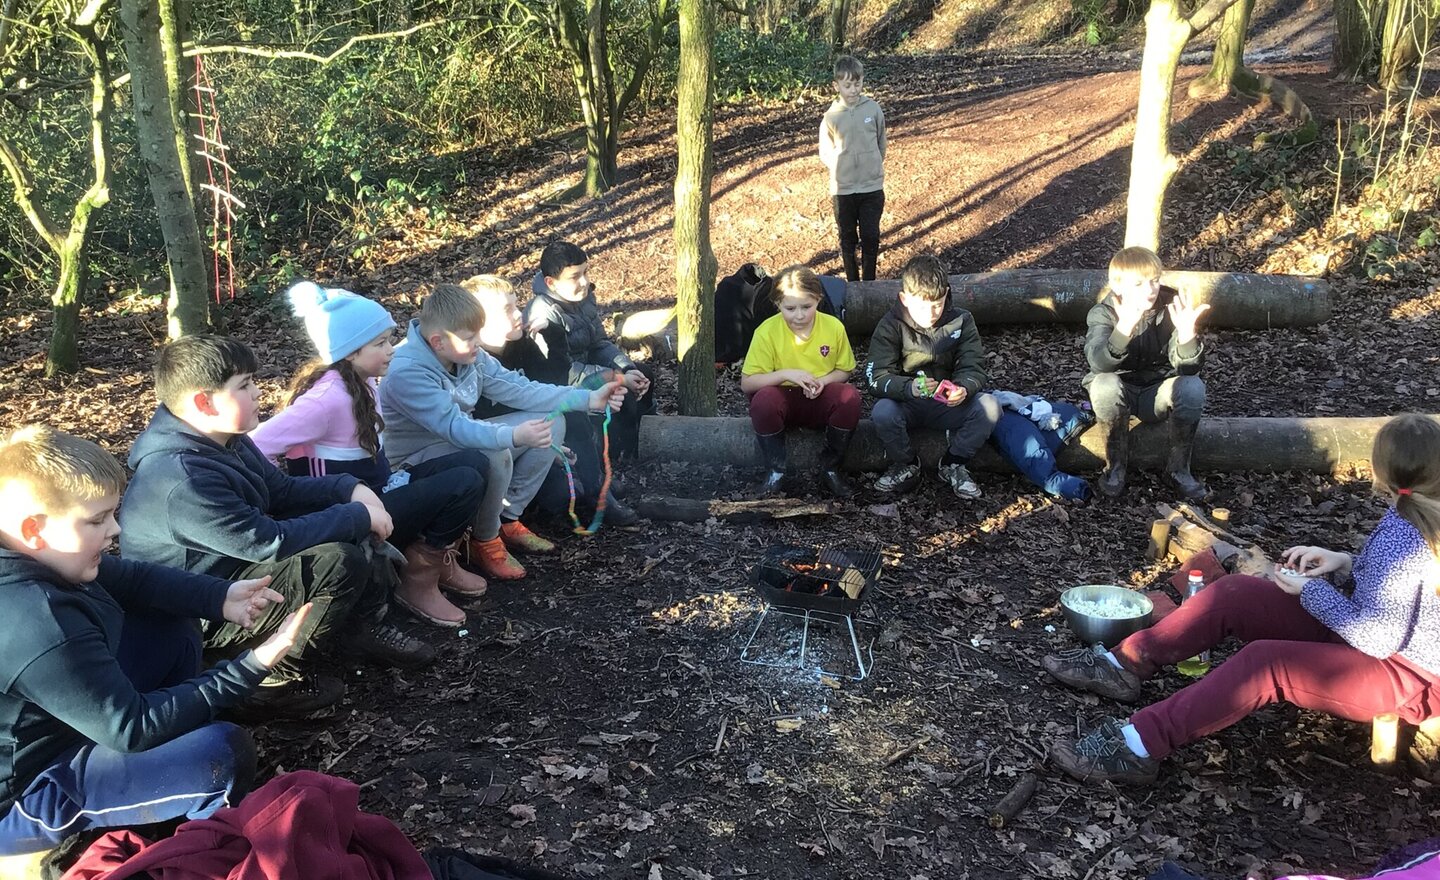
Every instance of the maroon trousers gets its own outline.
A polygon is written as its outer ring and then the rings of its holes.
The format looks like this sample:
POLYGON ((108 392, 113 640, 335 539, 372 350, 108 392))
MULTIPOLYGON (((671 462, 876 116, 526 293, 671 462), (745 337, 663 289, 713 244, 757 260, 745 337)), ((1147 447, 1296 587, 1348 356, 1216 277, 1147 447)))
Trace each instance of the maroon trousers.
POLYGON ((829 426, 849 430, 855 429, 860 418, 861 400, 859 391, 847 382, 837 382, 825 385, 820 395, 813 399, 807 398, 798 386, 766 386, 750 397, 750 415, 755 433, 762 435, 773 435, 791 427, 823 428, 829 426))
POLYGON ((1151 756, 1160 760, 1181 746, 1234 724, 1263 705, 1279 701, 1364 723, 1378 714, 1392 712, 1414 724, 1440 713, 1440 677, 1418 667, 1398 655, 1379 660, 1352 647, 1305 611, 1298 600, 1266 579, 1234 574, 1217 580, 1158 623, 1122 641, 1113 652, 1125 667, 1148 679, 1161 667, 1191 657, 1232 636, 1246 643, 1241 650, 1200 679, 1162 701, 1142 709, 1130 718, 1151 756))

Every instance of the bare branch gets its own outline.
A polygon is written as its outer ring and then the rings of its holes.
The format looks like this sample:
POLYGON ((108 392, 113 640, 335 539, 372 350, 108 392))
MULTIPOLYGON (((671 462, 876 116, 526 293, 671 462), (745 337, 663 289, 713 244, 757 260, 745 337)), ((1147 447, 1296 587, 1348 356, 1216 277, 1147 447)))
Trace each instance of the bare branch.
POLYGON ((0 166, 4 166, 14 188, 14 200, 38 234, 54 252, 59 253, 63 245, 64 233, 37 199, 35 181, 13 143, 0 130, 0 166))
POLYGON ((1239 0, 1209 0, 1189 17, 1188 22, 1192 30, 1192 34, 1198 34, 1208 29, 1216 21, 1223 16, 1226 11, 1239 0))
POLYGON ((183 53, 185 57, 219 54, 238 54, 277 59, 291 59, 306 60, 322 65, 328 65, 359 44, 366 42, 403 38, 441 24, 449 23, 452 19, 441 19, 415 25, 403 30, 353 36, 328 55, 320 55, 306 50, 284 49, 253 44, 236 44, 193 46, 185 48, 183 53))
POLYGON ((730 0, 717 0, 717 6, 720 8, 740 16, 748 16, 752 14, 754 6, 753 1, 745 3, 743 6, 730 0))

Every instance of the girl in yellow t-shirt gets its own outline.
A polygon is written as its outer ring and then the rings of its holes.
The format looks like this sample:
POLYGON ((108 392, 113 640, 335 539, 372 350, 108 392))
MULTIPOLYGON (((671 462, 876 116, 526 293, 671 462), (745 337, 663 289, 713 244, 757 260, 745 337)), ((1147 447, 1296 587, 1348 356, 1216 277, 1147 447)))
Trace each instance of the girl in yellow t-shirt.
POLYGON ((843 323, 837 318, 816 311, 825 294, 818 275, 804 266, 792 266, 781 271, 776 277, 770 295, 780 311, 757 327, 743 365, 741 389, 750 396, 750 416, 768 472, 760 492, 765 495, 778 494, 786 469, 785 429, 792 427, 824 428, 826 437, 818 478, 823 491, 843 498, 853 491, 838 470, 860 418, 861 394, 847 381, 856 364, 843 323))

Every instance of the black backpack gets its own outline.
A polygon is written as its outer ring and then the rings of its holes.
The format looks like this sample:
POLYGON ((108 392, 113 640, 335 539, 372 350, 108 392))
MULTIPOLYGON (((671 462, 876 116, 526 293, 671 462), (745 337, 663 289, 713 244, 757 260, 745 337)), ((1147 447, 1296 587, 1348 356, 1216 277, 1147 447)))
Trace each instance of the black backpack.
MULTIPOLYGON (((773 279, 764 267, 755 263, 747 263, 734 273, 718 282, 715 294, 715 359, 717 363, 733 363, 745 357, 757 326, 778 311, 770 296, 773 279)), ((828 292, 819 305, 819 311, 840 318, 828 292)))

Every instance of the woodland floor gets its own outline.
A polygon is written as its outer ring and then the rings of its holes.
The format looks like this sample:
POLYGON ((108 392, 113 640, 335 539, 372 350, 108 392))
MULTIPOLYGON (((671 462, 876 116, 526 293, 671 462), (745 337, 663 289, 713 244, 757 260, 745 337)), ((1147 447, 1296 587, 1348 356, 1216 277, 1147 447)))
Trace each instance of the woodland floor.
MULTIPOLYGON (((1150 475, 1139 475, 1123 504, 1060 507, 1017 478, 985 476, 983 500, 962 505, 931 483, 896 505, 866 489, 841 515, 768 526, 654 524, 564 540, 561 556, 535 561, 530 579, 490 590, 462 635, 436 635, 445 659, 418 675, 344 667, 350 695, 334 720, 264 727, 258 735, 270 769, 317 767, 364 783, 364 806, 394 817, 418 842, 469 845, 588 877, 1140 878, 1169 856, 1212 878, 1306 870, 1358 873, 1401 844, 1433 835, 1440 805, 1428 784, 1369 770, 1365 728, 1278 706, 1176 754, 1154 788, 1111 790, 1046 777, 1029 808, 1001 832, 986 827, 987 812, 1056 737, 1119 707, 1050 686, 1037 666, 1040 655, 1075 644, 1055 605, 1059 589, 1081 582, 1148 584, 1164 570, 1140 561, 1155 501, 1173 500, 1150 475), (882 630, 871 678, 859 685, 742 664, 736 654, 759 610, 745 573, 773 541, 844 542, 859 534, 881 541, 890 561, 868 610, 882 630), (924 736, 929 741, 889 767, 887 757, 924 736)), ((892 129, 881 277, 924 248, 939 252, 955 273, 1009 267, 1101 267, 1120 240, 1137 59, 1120 56, 1056 57, 973 55, 879 60, 871 77, 892 129)), ((549 238, 572 237, 590 250, 603 305, 618 310, 664 305, 672 287, 670 122, 645 119, 624 139, 624 182, 604 199, 576 205, 550 205, 539 195, 575 179, 579 156, 550 141, 470 163, 469 183, 445 224, 391 229, 361 262, 337 259, 349 246, 319 242, 295 257, 325 281, 373 294, 407 315, 425 284, 489 270, 523 279, 549 238)), ((1319 329, 1206 333, 1211 412, 1222 415, 1370 415, 1436 407, 1436 266, 1422 262, 1404 279, 1362 283, 1337 273, 1335 318, 1319 329)), ((1354 242, 1321 232, 1334 187, 1334 146, 1250 152, 1251 137, 1276 120, 1241 101, 1199 105, 1177 94, 1177 148, 1184 162, 1167 207, 1166 263, 1186 268, 1321 273, 1347 262, 1354 242)), ((721 111, 716 128, 715 245, 723 274, 747 260, 837 268, 824 176, 813 149, 821 102, 721 111)), ((81 375, 52 382, 41 375, 48 319, 10 307, 1 327, 0 425, 40 418, 127 450, 152 408, 147 366, 164 324, 155 310, 121 302, 88 314, 81 375)), ((1207 474, 1217 504, 1232 508, 1236 530, 1272 552, 1298 541, 1353 549, 1382 512, 1362 476, 1207 474)), ((995 385, 1074 399, 1084 369, 1078 327, 992 327, 984 330, 995 385)), ((299 336, 274 308, 241 301, 226 310, 230 329, 259 349, 270 398, 303 356, 299 336)), ((681 469, 653 457, 626 475, 640 493, 741 497, 753 472, 681 469)), ((1336 117, 1377 113, 1375 96, 1330 82, 1318 62, 1266 68, 1301 90, 1326 131, 1336 117)), ((744 413, 732 377, 722 378, 724 412, 744 413)), ((1156 699, 1184 683, 1171 673, 1149 687, 1156 699)))

